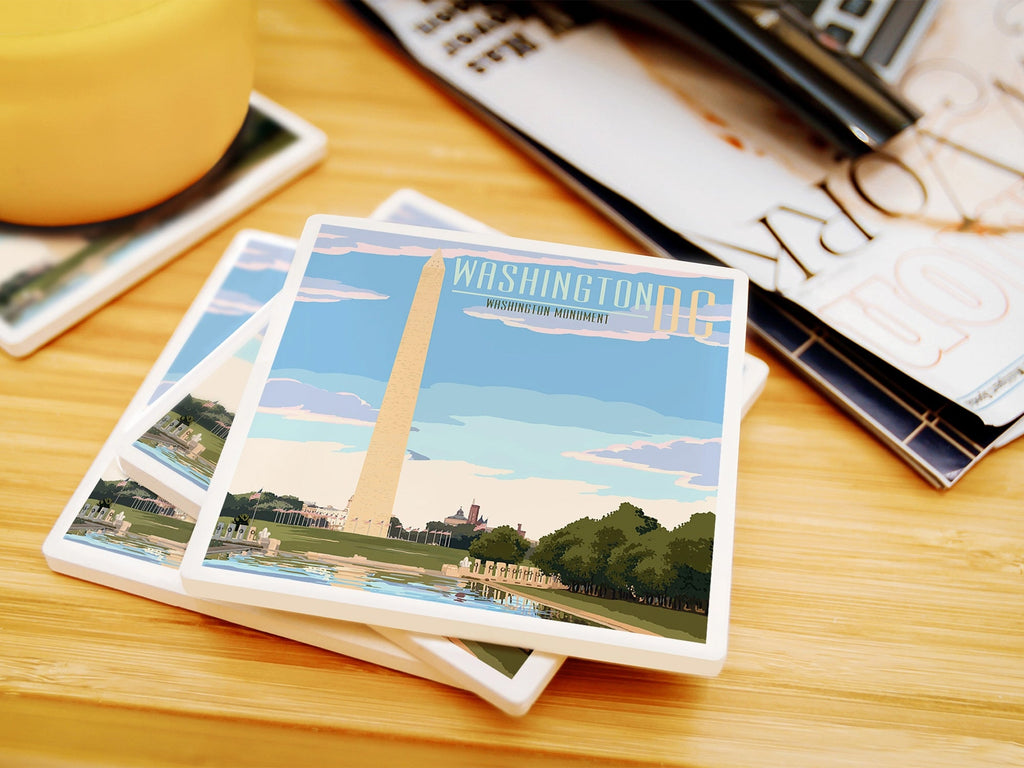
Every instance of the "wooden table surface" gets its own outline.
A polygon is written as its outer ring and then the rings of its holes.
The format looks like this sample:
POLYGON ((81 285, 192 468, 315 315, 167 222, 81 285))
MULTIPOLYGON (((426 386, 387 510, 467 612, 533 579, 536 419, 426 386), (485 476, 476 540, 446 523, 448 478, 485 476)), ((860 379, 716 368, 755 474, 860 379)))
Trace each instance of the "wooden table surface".
POLYGON ((244 226, 297 236, 310 213, 366 216, 396 188, 412 187, 512 235, 635 252, 636 245, 412 70, 340 8, 319 0, 271 0, 260 4, 257 89, 326 130, 331 146, 325 163, 233 222, 25 361, 0 357, 0 766, 454 765, 919 766, 1024 765, 1024 439, 988 457, 949 493, 937 492, 756 343, 749 346, 772 365, 766 390, 743 424, 729 654, 721 676, 703 680, 570 659, 526 717, 510 718, 468 693, 50 572, 39 550, 51 526, 233 234, 244 226))

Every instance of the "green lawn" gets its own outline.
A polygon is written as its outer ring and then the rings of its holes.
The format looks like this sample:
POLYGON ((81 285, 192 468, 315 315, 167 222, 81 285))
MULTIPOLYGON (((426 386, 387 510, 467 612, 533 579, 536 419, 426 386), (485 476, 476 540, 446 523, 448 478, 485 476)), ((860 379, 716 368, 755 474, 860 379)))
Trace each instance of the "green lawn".
MULTIPOLYGON (((202 438, 202 444, 206 449, 201 453, 202 458, 216 465, 221 455, 225 442, 225 438, 218 436, 211 432, 196 421, 194 421, 190 424, 194 434, 199 434, 202 438)), ((174 411, 171 411, 175 418, 180 418, 180 414, 174 411)))
POLYGON ((519 671, 529 656, 531 651, 518 648, 466 640, 458 641, 480 659, 510 679, 519 671))
MULTIPOLYGON (((116 516, 117 512, 123 512, 126 520, 131 523, 130 533, 136 534, 157 536, 177 542, 187 543, 192 535, 194 524, 188 521, 177 519, 151 512, 139 510, 120 504, 115 504, 111 506, 116 516)), ((90 503, 96 503, 96 499, 90 499, 90 503)))
POLYGON ((202 444, 206 449, 201 453, 202 458, 216 465, 221 455, 225 442, 225 438, 218 436, 194 421, 192 425, 193 433, 198 433, 202 435, 202 444))
MULTIPOLYGON (((468 555, 467 551, 445 547, 309 527, 280 524, 258 519, 253 521, 253 525, 260 530, 265 527, 270 531, 270 536, 281 540, 281 552, 302 553, 309 551, 345 557, 359 555, 372 560, 422 568, 440 572, 442 564, 456 564, 468 555)), ((221 517, 220 521, 226 524, 232 522, 232 517, 221 517)))
POLYGON ((511 589, 535 598, 544 603, 569 610, 578 609, 600 616, 617 620, 635 627, 649 630, 668 637, 690 641, 705 642, 707 632, 707 617, 704 615, 619 600, 613 600, 572 593, 567 590, 547 590, 510 584, 511 589))
MULTIPOLYGON (((259 530, 266 526, 272 537, 281 540, 281 551, 292 553, 316 552, 344 557, 359 555, 372 560, 439 571, 444 563, 457 564, 469 552, 444 547, 308 527, 287 525, 255 520, 254 524, 259 530)), ((554 607, 562 607, 569 611, 580 610, 615 620, 668 637, 704 643, 707 633, 707 616, 626 601, 606 599, 571 593, 566 590, 548 590, 509 584, 510 589, 554 607)), ((484 655, 492 655, 499 666, 508 669, 518 668, 515 656, 500 659, 490 650, 477 648, 484 655)), ((232 517, 220 517, 226 525, 232 521, 232 517)))

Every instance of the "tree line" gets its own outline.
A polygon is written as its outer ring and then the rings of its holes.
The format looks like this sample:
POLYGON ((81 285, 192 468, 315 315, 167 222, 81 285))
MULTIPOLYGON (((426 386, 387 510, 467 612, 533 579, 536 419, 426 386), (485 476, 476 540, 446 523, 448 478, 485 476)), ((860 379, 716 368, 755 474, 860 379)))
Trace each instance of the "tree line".
POLYGON ((270 491, 254 491, 237 494, 227 494, 223 503, 221 515, 231 517, 237 522, 248 522, 254 519, 266 519, 273 520, 273 512, 278 509, 291 510, 300 510, 304 507, 302 500, 293 495, 277 495, 270 491), (264 512, 262 516, 257 513, 264 512))
POLYGON ((597 597, 631 601, 678 610, 707 613, 709 599, 715 517, 711 512, 693 514, 688 521, 670 530, 632 504, 624 501, 616 510, 599 519, 581 518, 541 538, 529 558, 533 564, 549 575, 556 575, 571 591, 597 597))
POLYGON ((147 498, 159 498, 154 492, 131 479, 119 480, 107 480, 99 479, 89 498, 97 501, 101 506, 110 507, 120 497, 127 499, 133 496, 139 496, 147 498))
MULTIPOLYGON (((510 526, 506 525, 487 531, 470 524, 450 525, 440 521, 430 521, 424 526, 427 531, 445 531, 451 534, 450 538, 441 540, 446 548, 464 551, 474 558, 512 563, 521 563, 525 557, 531 545, 510 526)), ((304 502, 294 495, 279 495, 267 490, 226 495, 221 515, 231 517, 236 524, 246 524, 259 519, 274 520, 276 510, 302 510, 304 502)), ((398 517, 391 516, 388 534, 389 538, 401 539, 406 529, 398 517)))
POLYGON ((181 417, 186 417, 192 422, 200 425, 210 431, 215 431, 222 426, 229 429, 233 421, 234 414, 223 407, 220 403, 196 398, 191 395, 186 395, 172 410, 181 417))
MULTIPOLYGON (((482 528, 478 530, 473 524, 465 523, 454 525, 447 524, 441 521, 429 521, 424 528, 429 531, 446 531, 452 534, 446 545, 453 549, 466 550, 470 556, 484 561, 491 560, 515 564, 523 561, 530 547, 529 543, 509 525, 498 526, 489 531, 482 528)), ((401 521, 396 517, 392 517, 392 528, 401 528, 401 521)))

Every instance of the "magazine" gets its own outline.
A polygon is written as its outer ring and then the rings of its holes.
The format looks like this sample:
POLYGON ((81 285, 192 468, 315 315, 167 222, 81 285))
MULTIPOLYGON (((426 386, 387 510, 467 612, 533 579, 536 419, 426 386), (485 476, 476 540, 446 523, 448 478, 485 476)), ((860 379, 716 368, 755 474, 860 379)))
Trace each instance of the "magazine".
MULTIPOLYGON (((999 315, 992 277, 997 272, 1018 284, 1011 229, 947 232, 948 205, 933 234, 920 231, 930 216, 892 216, 876 210, 864 224, 864 202, 833 201, 842 180, 871 178, 878 203, 883 189, 905 197, 914 191, 891 167, 908 161, 874 153, 853 170, 849 161, 838 161, 799 126, 785 121, 761 94, 660 41, 598 21, 507 12, 496 17, 495 7, 470 4, 435 16, 443 4, 382 0, 351 5, 401 44, 411 57, 497 124, 539 154, 644 241, 663 252, 693 258, 693 242, 719 258, 749 270, 754 278, 751 324, 801 370, 935 484, 947 488, 994 445, 1020 415, 1023 389, 1014 384, 1022 323, 1011 319, 1021 304, 1008 297, 1007 313, 999 315), (907 227, 944 254, 949 243, 985 251, 986 270, 962 283, 963 260, 940 258, 943 274, 929 266, 922 284, 933 304, 958 280, 973 297, 989 296, 996 316, 973 327, 969 338, 953 345, 948 334, 932 322, 916 351, 943 346, 941 366, 918 358, 915 366, 889 349, 907 323, 924 322, 905 295, 882 311, 868 307, 855 330, 820 309, 826 305, 808 294, 813 288, 835 300, 838 286, 886 278, 909 247, 907 227), (772 243, 725 243, 724 233, 741 240, 756 229, 772 243), (601 131, 573 132, 589 114, 601 131), (608 103, 634 105, 631 109, 607 109, 608 103), (558 120, 569 109, 580 119, 558 120), (801 359, 808 343, 818 351, 801 359)), ((969 157, 973 151, 933 138, 943 115, 923 120, 928 146, 942 146, 941 169, 961 172, 973 162, 989 171, 969 174, 970 192, 990 222, 1005 219, 1013 178, 1007 158, 969 157), (1007 200, 987 209, 978 200, 1007 200)), ((954 2, 937 9, 935 31, 955 24, 962 15, 999 26, 998 6, 978 15, 976 7, 954 2)), ((1003 97, 966 131, 1009 130, 1006 113, 1013 102, 1003 97)), ((911 56, 904 77, 914 76, 936 47, 934 30, 911 56)), ((1001 50, 983 53, 994 72, 1013 60, 1001 50)), ((947 311, 973 298, 949 296, 947 311)), ((919 257, 901 261, 904 278, 919 257)), ((939 78, 932 96, 950 83, 939 78)), ((924 100, 920 87, 911 96, 924 100)))

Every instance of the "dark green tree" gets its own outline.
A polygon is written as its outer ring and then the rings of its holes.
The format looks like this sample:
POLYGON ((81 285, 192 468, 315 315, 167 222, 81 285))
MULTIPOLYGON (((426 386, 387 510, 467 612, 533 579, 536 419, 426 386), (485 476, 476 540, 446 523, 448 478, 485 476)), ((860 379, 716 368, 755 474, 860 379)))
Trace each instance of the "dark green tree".
POLYGON ((614 550, 609 557, 605 572, 605 578, 612 592, 609 596, 614 599, 633 599, 637 597, 635 589, 636 578, 636 568, 640 562, 651 555, 652 551, 646 540, 638 539, 625 543, 614 550))
POLYGON ((590 542, 591 556, 595 570, 589 581, 588 593, 607 598, 617 591, 621 591, 621 585, 607 573, 612 556, 619 549, 631 545, 647 534, 662 528, 655 518, 645 515, 642 509, 624 501, 617 509, 599 520, 597 529, 590 542))
POLYGON ((521 562, 530 546, 511 526, 505 525, 483 534, 470 545, 469 550, 471 556, 481 560, 490 560, 515 564, 521 562))
POLYGON ((541 538, 531 554, 531 562, 546 574, 559 576, 560 580, 571 589, 577 588, 581 583, 574 573, 570 572, 564 561, 566 553, 583 542, 588 523, 595 522, 588 518, 584 518, 572 522, 541 538))
POLYGON ((173 409, 183 423, 189 424, 196 423, 208 429, 215 429, 218 425, 218 421, 229 428, 233 421, 234 414, 226 409, 219 403, 195 398, 187 394, 173 409))
POLYGON ((715 518, 713 513, 698 513, 670 532, 633 504, 624 501, 618 508, 599 519, 584 518, 574 521, 542 538, 530 556, 531 562, 546 573, 556 575, 570 590, 604 598, 632 600, 673 609, 706 612, 709 592, 715 518))
POLYGON ((673 576, 672 568, 666 559, 670 534, 665 528, 647 535, 644 541, 646 552, 645 556, 637 562, 634 572, 633 588, 637 599, 645 603, 656 605, 665 605, 665 591, 673 576))
POLYGON ((247 493, 243 494, 228 494, 225 498, 222 508, 221 515, 235 517, 241 514, 250 514, 253 509, 254 503, 247 500, 251 494, 247 493))
POLYGON ((480 537, 484 533, 483 529, 477 531, 473 525, 468 523, 464 523, 457 525, 453 525, 447 524, 441 521, 429 521, 425 527, 427 531, 446 531, 451 533, 450 538, 444 543, 450 548, 457 549, 468 550, 472 543, 480 537))
POLYGON ((300 510, 304 507, 304 501, 293 495, 284 495, 282 496, 274 496, 275 502, 275 506, 291 509, 300 510))
POLYGON ((687 521, 672 531, 666 557, 674 571, 674 577, 665 589, 675 608, 706 612, 710 586, 710 574, 712 569, 715 516, 710 512, 695 514, 687 521))
POLYGON ((454 526, 452 526, 452 535, 449 542, 449 547, 457 549, 468 550, 472 545, 476 541, 485 534, 485 529, 475 530, 475 526, 467 523, 454 526))
POLYGON ((292 495, 278 496, 270 491, 264 490, 227 495, 222 505, 221 516, 235 517, 241 514, 247 514, 251 521, 259 519, 274 520, 274 510, 280 509, 293 510, 301 510, 304 505, 303 501, 292 495))
POLYGON ((584 518, 572 524, 575 542, 565 550, 560 563, 560 574, 564 583, 573 591, 589 592, 598 570, 603 564, 594 544, 600 534, 600 522, 589 518, 584 518))

